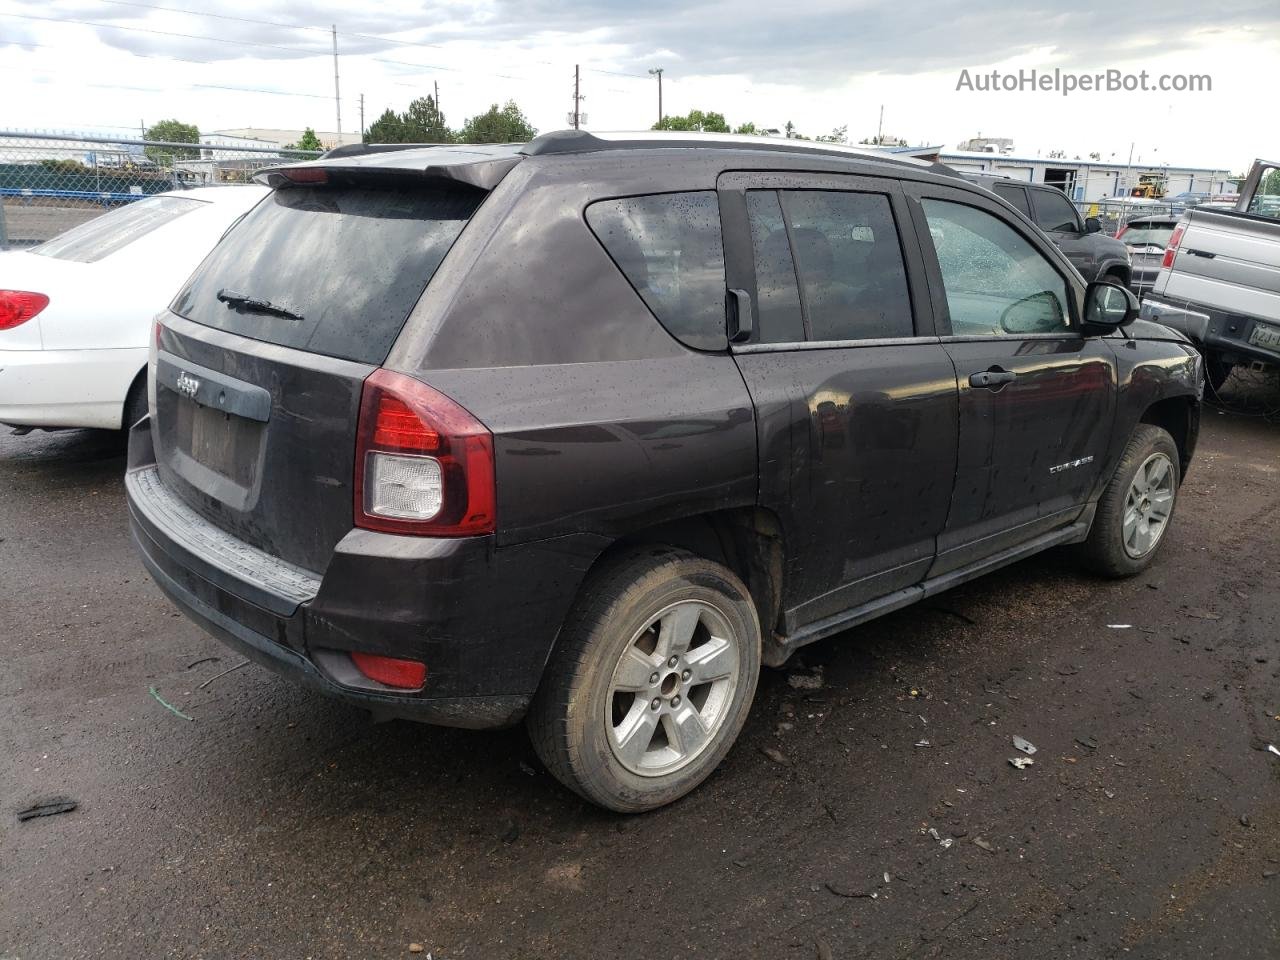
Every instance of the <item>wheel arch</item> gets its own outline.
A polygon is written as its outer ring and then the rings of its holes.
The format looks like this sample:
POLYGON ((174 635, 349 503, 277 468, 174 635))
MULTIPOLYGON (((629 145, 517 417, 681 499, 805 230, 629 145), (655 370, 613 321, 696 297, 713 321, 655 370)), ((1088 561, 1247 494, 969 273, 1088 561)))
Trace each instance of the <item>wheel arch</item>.
POLYGON ((1178 395, 1160 399, 1152 403, 1144 410, 1138 422, 1160 427, 1170 434, 1178 448, 1180 476, 1185 477, 1191 461, 1198 435, 1199 417, 1199 406, 1194 397, 1178 395))
POLYGON ((785 547, 785 538, 780 518, 772 511, 756 505, 696 514, 638 529, 618 538, 596 557, 586 576, 624 553, 648 545, 675 547, 724 565, 738 576, 747 587, 757 611, 764 645, 763 660, 771 665, 783 659, 782 649, 777 639, 782 608, 785 547))

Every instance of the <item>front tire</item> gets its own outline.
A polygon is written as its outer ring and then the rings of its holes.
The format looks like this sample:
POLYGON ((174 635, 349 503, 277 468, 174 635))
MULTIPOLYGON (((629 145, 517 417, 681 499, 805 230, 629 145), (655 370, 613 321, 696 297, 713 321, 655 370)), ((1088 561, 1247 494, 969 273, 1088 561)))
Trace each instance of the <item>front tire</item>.
POLYGON ((535 750, 553 775, 581 796, 613 811, 632 813, 654 809, 684 796, 708 777, 734 743, 748 715, 759 675, 761 636, 754 604, 741 580, 722 565, 673 548, 651 547, 623 555, 589 577, 563 628, 526 721, 535 750))
POLYGON ((1100 575, 1117 578, 1135 575, 1151 564, 1172 520, 1180 482, 1180 456, 1177 446, 1167 431, 1151 424, 1139 424, 1135 429, 1113 476, 1100 499, 1088 539, 1084 545, 1084 556, 1089 567, 1100 575))

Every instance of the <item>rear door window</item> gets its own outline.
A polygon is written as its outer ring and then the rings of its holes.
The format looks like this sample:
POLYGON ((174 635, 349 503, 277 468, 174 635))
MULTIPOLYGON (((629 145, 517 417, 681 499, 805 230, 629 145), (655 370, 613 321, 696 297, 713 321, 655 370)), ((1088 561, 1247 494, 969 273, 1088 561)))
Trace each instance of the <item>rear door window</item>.
POLYGON ((1031 214, 1025 190, 1022 186, 998 184, 994 187, 994 192, 1002 199, 1009 203, 1030 219, 1031 214))
POLYGON ((888 197, 882 194, 828 191, 782 191, 782 200, 790 221, 792 245, 811 340, 836 341, 911 337, 914 333, 911 304, 901 248, 888 197))
POLYGON ((751 232, 755 266, 758 332, 754 341, 765 343, 784 343, 803 342, 806 338, 796 273, 786 226, 777 193, 772 190, 751 190, 745 195, 751 232))
POLYGON ((278 188, 247 214, 213 250, 174 301, 172 311, 198 323, 262 341, 364 363, 382 363, 443 258, 485 196, 481 190, 439 187, 409 190, 378 185, 358 186, 319 185, 278 188))
POLYGON ((86 222, 33 249, 33 253, 58 259, 88 263, 99 261, 182 216, 207 205, 204 201, 174 196, 155 196, 130 203, 86 222))
POLYGON ((1064 194, 1055 189, 1033 189, 1035 209, 1035 222, 1043 229, 1050 232, 1079 232, 1079 227, 1076 210, 1064 194))
POLYGON ((591 203, 585 217, 594 234, 661 324, 680 341, 693 349, 722 350, 727 346, 725 299, 725 266, 717 195, 712 190, 622 198, 591 203))

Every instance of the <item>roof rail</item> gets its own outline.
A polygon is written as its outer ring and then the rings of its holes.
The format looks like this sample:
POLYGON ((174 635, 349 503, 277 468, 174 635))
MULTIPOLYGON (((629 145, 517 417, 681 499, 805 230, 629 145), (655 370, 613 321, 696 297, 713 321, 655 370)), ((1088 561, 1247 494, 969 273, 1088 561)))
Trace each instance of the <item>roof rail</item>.
POLYGON ((758 151, 805 153, 834 157, 855 158, 892 164, 927 168, 944 175, 955 176, 954 171, 943 165, 874 149, 826 142, 747 135, 668 131, 650 131, 595 134, 579 130, 562 130, 540 135, 521 148, 520 152, 528 157, 561 154, 575 154, 600 151, 681 147, 735 149, 758 151))

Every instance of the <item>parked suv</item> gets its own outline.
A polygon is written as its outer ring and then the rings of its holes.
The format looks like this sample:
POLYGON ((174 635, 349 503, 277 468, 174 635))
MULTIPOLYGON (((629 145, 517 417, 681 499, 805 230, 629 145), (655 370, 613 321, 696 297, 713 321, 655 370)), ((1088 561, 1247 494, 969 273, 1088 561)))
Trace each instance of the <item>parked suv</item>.
POLYGON ((1049 235, 1086 280, 1108 280, 1129 287, 1132 271, 1129 249, 1125 244, 1102 232, 1101 222, 1093 217, 1082 220, 1080 213, 1062 190, 1055 187, 1033 184, 1010 178, 965 174, 965 178, 993 192, 1035 223, 1049 235))
POLYGON ((281 673, 382 714, 477 728, 527 722, 537 751, 558 779, 612 810, 640 811, 677 799, 702 781, 726 754, 746 719, 761 664, 781 665, 795 649, 1054 545, 1078 543, 1094 569, 1116 577, 1144 569, 1163 541, 1199 429, 1200 357, 1179 334, 1137 320, 1133 295, 1111 284, 1084 285, 1061 252, 1003 203, 938 166, 835 147, 751 138, 554 133, 520 146, 338 149, 322 160, 263 173, 274 192, 224 238, 160 318, 154 335, 151 415, 131 431, 127 487, 133 534, 149 572, 179 607, 223 642, 281 673))

